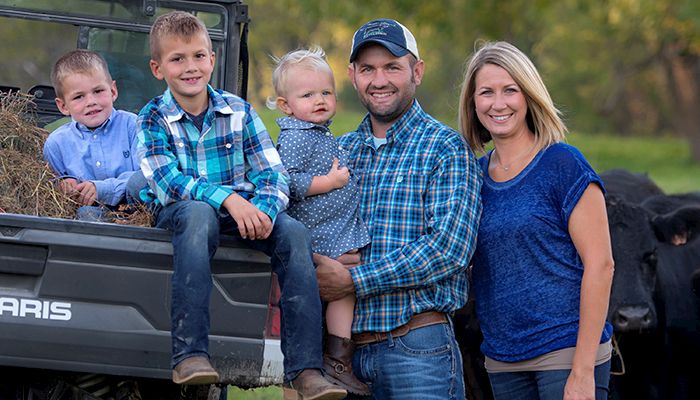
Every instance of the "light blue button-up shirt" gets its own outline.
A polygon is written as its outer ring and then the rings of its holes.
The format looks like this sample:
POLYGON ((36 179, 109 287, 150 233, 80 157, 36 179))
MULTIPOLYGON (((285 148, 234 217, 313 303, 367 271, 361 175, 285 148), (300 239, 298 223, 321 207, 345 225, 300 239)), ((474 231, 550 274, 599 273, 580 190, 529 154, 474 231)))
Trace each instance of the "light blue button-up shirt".
POLYGON ((59 178, 74 178, 80 182, 89 180, 95 184, 98 202, 107 205, 116 205, 123 201, 127 181, 135 171, 139 170, 139 162, 137 158, 136 115, 122 110, 113 110, 109 118, 100 126, 92 130, 74 120, 63 125, 50 134, 44 146, 44 158, 59 178))

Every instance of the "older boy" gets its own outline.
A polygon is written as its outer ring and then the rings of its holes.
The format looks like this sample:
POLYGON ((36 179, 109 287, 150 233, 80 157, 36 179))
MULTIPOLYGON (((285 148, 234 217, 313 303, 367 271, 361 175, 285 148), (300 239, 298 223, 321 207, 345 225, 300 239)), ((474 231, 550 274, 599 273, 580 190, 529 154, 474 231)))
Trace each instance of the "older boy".
POLYGON ((112 105, 118 94, 116 84, 112 79, 106 62, 98 53, 86 50, 74 50, 61 57, 52 68, 51 78, 57 97, 55 101, 60 111, 73 119, 50 134, 44 146, 44 158, 59 177, 61 190, 73 195, 80 206, 76 215, 79 220, 100 220, 105 210, 103 206, 112 207, 124 202, 127 189, 127 182, 139 168, 136 151, 136 114, 114 109, 112 105))
POLYGON ((303 225, 282 212, 288 201, 287 175, 263 123, 249 104, 238 97, 226 92, 212 89, 208 84, 216 60, 206 28, 195 16, 182 12, 174 12, 158 17, 150 32, 151 70, 155 77, 166 81, 168 89, 145 106, 139 114, 139 151, 143 156, 142 168, 156 202, 156 225, 173 231, 174 271, 172 279, 172 298, 173 382, 181 384, 204 384, 218 381, 218 375, 211 365, 208 356, 209 300, 212 284, 209 261, 216 250, 221 232, 239 236, 252 247, 267 253, 281 285, 282 337, 285 378, 302 399, 338 399, 345 396, 345 391, 327 381, 320 373, 323 366, 321 347, 321 305, 315 278, 309 235, 303 225))

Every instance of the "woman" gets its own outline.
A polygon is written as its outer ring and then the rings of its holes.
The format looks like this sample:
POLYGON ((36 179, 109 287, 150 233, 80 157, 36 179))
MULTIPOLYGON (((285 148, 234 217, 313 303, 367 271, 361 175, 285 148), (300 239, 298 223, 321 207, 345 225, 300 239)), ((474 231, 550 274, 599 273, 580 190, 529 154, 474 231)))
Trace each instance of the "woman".
POLYGON ((494 395, 498 399, 607 399, 610 364, 612 327, 605 321, 614 268, 608 228, 602 182, 578 150, 564 143, 566 129, 536 69, 528 57, 510 43, 486 43, 470 57, 461 92, 459 122, 463 134, 474 149, 484 151, 484 144, 492 140, 495 148, 479 160, 484 174, 482 192, 483 210, 472 271, 477 313, 484 336, 482 347, 494 395))

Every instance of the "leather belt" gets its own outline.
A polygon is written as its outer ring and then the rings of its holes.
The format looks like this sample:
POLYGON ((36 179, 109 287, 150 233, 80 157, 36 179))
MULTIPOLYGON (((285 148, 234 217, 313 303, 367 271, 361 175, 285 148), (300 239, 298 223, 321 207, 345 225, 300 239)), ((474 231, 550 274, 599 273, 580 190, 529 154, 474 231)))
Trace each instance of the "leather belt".
POLYGON ((404 336, 412 330, 427 326, 448 322, 447 316, 443 312, 429 311, 413 315, 411 319, 405 324, 396 328, 389 332, 366 332, 354 334, 351 336, 356 345, 361 345, 379 342, 386 340, 390 334, 393 338, 404 336))

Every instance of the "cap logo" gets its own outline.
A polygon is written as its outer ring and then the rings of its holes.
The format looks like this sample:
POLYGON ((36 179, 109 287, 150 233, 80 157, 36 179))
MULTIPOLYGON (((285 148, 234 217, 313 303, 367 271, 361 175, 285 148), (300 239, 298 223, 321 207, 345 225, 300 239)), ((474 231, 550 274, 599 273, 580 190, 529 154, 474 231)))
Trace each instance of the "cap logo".
POLYGON ((388 35, 384 32, 384 27, 378 27, 364 32, 363 39, 369 38, 368 37, 380 35, 384 36, 388 35))
POLYGON ((383 30, 386 28, 391 27, 391 25, 383 21, 378 22, 373 24, 369 26, 367 26, 362 38, 363 39, 373 36, 380 36, 378 35, 384 36, 389 35, 383 30))

